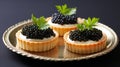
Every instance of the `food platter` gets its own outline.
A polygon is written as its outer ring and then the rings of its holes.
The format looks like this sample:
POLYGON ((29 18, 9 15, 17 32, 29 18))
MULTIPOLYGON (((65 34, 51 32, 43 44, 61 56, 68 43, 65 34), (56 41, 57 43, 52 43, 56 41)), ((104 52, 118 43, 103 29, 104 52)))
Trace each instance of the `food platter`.
POLYGON ((17 31, 23 27, 23 26, 27 24, 31 24, 32 22, 29 20, 26 21, 28 22, 24 21, 20 22, 14 25, 13 25, 6 30, 3 34, 3 41, 6 47, 10 49, 12 51, 23 56, 29 57, 30 58, 42 60, 55 61, 66 61, 81 60, 86 59, 95 58, 99 56, 101 56, 110 52, 116 47, 118 43, 118 39, 117 35, 114 31, 114 30, 107 26, 107 25, 100 23, 97 24, 97 28, 98 28, 104 32, 106 33, 107 37, 107 47, 103 50, 102 51, 91 54, 85 55, 76 54, 71 52, 66 49, 65 50, 63 37, 59 37, 59 41, 56 47, 53 49, 49 51, 45 52, 31 52, 23 50, 17 47, 16 43, 16 39, 15 35, 17 31))

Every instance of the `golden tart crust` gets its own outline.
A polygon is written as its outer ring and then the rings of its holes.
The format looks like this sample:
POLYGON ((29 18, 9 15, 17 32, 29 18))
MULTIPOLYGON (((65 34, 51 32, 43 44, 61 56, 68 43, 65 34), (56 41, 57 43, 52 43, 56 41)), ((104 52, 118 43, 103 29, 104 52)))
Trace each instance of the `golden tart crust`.
POLYGON ((41 41, 43 40, 38 41, 40 40, 37 41, 33 40, 23 39, 20 37, 21 31, 20 29, 16 34, 17 46, 18 47, 25 50, 29 51, 40 52, 47 51, 53 48, 57 45, 58 41, 58 36, 59 36, 57 32, 55 31, 54 30, 55 35, 56 36, 51 39, 47 40, 45 40, 41 41))
MULTIPOLYGON (((59 34, 59 36, 64 36, 65 33, 69 31, 77 29, 77 26, 75 25, 70 26, 66 27, 65 27, 61 25, 60 27, 56 25, 55 26, 53 22, 53 26, 52 24, 49 24, 49 20, 50 22, 52 18, 50 17, 48 18, 47 19, 48 23, 52 29, 56 30, 59 34)), ((78 18, 77 21, 78 23, 82 23, 84 20, 85 19, 78 18)))
POLYGON ((64 36, 65 48, 70 51, 75 53, 84 54, 88 54, 97 52, 102 50, 106 48, 106 44, 107 38, 106 34, 103 34, 102 38, 100 40, 93 43, 85 44, 79 43, 79 44, 74 42, 74 43, 69 41, 68 39, 69 33, 68 31, 64 36))

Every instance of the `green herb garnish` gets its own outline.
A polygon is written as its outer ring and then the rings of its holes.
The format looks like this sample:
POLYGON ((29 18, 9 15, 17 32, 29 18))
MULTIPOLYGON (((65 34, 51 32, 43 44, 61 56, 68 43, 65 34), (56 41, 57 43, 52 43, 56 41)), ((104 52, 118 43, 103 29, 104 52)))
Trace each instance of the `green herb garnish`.
POLYGON ((72 15, 76 13, 76 8, 67 8, 69 7, 65 4, 61 6, 60 5, 56 5, 56 7, 58 11, 59 12, 64 15, 72 15))
POLYGON ((46 23, 48 22, 46 21, 44 16, 43 16, 39 18, 36 18, 32 13, 32 20, 34 24, 38 26, 38 29, 44 30, 42 29, 46 29, 50 26, 46 23))
POLYGON ((90 30, 93 29, 94 26, 96 26, 96 24, 99 20, 99 18, 97 18, 93 17, 92 20, 89 16, 87 20, 83 20, 85 21, 81 24, 78 24, 77 26, 79 30, 84 31, 86 29, 90 30))

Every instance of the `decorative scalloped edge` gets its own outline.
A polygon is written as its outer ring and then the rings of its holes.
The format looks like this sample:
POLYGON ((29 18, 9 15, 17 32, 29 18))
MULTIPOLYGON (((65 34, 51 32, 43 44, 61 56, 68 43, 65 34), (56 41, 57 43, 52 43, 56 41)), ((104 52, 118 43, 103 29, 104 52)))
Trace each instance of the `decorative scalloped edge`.
MULTIPOLYGON (((86 59, 95 58, 99 56, 104 55, 110 52, 111 51, 117 46, 118 42, 118 38, 115 32, 109 27, 101 23, 98 23, 98 25, 106 28, 109 30, 110 30, 114 37, 114 43, 110 43, 107 47, 108 49, 105 50, 97 53, 82 57, 72 58, 53 58, 41 56, 31 54, 21 50, 15 49, 17 48, 13 46, 11 42, 10 44, 9 38, 9 34, 16 28, 23 25, 29 23, 25 21, 21 21, 23 22, 20 22, 16 24, 9 27, 3 34, 2 38, 4 43, 7 48, 14 52, 23 56, 29 57, 30 58, 42 60, 51 61, 70 61, 81 60, 86 59)), ((31 21, 29 18, 27 21, 31 21)))

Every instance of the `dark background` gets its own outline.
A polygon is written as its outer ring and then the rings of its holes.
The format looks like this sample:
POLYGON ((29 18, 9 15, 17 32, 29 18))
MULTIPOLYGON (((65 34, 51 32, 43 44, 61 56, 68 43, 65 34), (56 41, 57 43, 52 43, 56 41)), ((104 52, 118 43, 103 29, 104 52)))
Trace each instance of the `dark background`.
POLYGON ((30 19, 32 13, 38 17, 43 16, 48 17, 52 15, 50 14, 57 12, 55 5, 61 5, 66 3, 70 7, 77 7, 77 16, 84 18, 91 17, 98 17, 100 18, 100 22, 104 24, 109 26, 110 27, 117 33, 118 37, 120 37, 120 0, 0 0, 0 67, 32 67, 44 65, 49 65, 53 66, 55 64, 59 64, 56 66, 62 65, 63 67, 66 63, 66 65, 83 66, 98 67, 98 66, 103 67, 120 67, 120 42, 118 45, 113 51, 105 55, 95 58, 87 60, 78 61, 70 62, 54 62, 39 60, 34 59, 30 58, 24 57, 15 53, 14 53, 8 49, 7 49, 2 40, 2 35, 5 30, 12 25, 24 20, 30 19))

